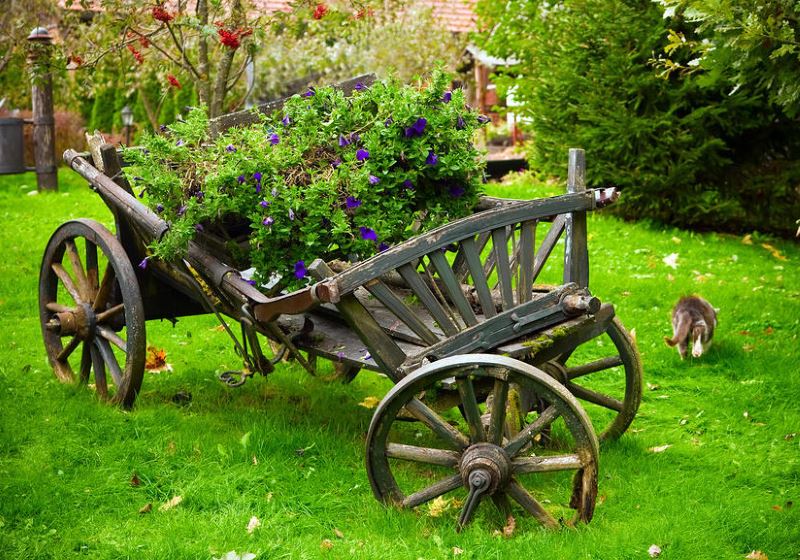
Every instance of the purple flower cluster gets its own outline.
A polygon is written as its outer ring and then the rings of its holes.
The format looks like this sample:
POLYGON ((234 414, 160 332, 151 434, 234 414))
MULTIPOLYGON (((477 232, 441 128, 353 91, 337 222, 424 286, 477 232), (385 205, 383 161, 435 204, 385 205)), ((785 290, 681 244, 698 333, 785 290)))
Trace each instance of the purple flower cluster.
POLYGON ((295 263, 294 268, 294 274, 295 278, 300 279, 307 277, 307 271, 304 260, 300 260, 295 263))
POLYGON ((438 156, 432 151, 434 150, 429 150, 429 152, 425 162, 428 165, 433 166, 437 165, 438 161, 438 156))
POLYGON ((365 149, 361 148, 359 149, 358 149, 356 153, 356 157, 357 161, 362 162, 370 158, 370 152, 365 149))
POLYGON ((238 150, 231 144, 230 144, 226 146, 225 150, 230 153, 234 153, 238 150))
POLYGON ((376 232, 372 229, 367 227, 362 226, 359 228, 360 232, 361 238, 365 240, 377 241, 377 236, 376 232))
POLYGON ((362 203, 362 201, 351 196, 346 197, 346 207, 350 209, 354 209, 359 207, 362 203))
POLYGON ((379 177, 373 175, 369 175, 368 180, 368 182, 372 185, 376 185, 381 182, 379 177))
POLYGON ((442 102, 445 103, 449 103, 452 99, 452 92, 450 91, 445 91, 442 97, 442 102))
POLYGON ((427 125, 427 121, 424 117, 420 117, 414 124, 409 127, 405 128, 404 132, 405 136, 411 138, 415 137, 422 136, 427 125))
POLYGON ((280 136, 276 133, 272 133, 269 138, 271 145, 275 145, 279 144, 280 140, 280 136))

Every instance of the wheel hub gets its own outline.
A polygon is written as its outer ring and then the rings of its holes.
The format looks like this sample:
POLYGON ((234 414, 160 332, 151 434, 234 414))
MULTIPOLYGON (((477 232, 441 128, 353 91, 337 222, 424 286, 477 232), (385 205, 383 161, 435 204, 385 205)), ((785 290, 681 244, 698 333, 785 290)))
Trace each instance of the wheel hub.
POLYGON ((471 490, 480 486, 482 493, 490 495, 507 484, 510 476, 510 459, 504 449, 491 443, 478 443, 471 446, 463 453, 460 465, 460 473, 465 486, 471 490))
POLYGON ((91 306, 84 303, 70 310, 56 313, 46 325, 47 329, 56 333, 61 336, 76 336, 81 340, 88 340, 94 335, 96 324, 96 316, 91 306))

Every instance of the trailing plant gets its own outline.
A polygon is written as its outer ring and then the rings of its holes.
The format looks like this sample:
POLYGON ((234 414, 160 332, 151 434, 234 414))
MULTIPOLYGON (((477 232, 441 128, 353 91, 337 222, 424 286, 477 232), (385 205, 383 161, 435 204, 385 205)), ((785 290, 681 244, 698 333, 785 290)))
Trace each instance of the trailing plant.
POLYGON ((483 165, 470 139, 485 120, 465 106, 463 90, 449 90, 449 76, 438 70, 429 80, 412 87, 391 79, 366 86, 358 83, 351 97, 332 87, 310 89, 289 99, 279 113, 263 117, 258 125, 232 129, 212 140, 208 136, 208 118, 203 108, 193 110, 184 120, 143 138, 144 151, 127 150, 126 157, 134 163, 127 171, 147 204, 172 224, 167 235, 152 247, 154 258, 173 259, 184 254, 188 241, 199 233, 243 217, 250 229, 250 262, 256 269, 255 282, 265 285, 273 274, 282 278, 277 287, 292 289, 307 282, 307 267, 314 258, 362 259, 412 236, 415 219, 424 230, 468 214, 476 202, 482 183, 483 165))

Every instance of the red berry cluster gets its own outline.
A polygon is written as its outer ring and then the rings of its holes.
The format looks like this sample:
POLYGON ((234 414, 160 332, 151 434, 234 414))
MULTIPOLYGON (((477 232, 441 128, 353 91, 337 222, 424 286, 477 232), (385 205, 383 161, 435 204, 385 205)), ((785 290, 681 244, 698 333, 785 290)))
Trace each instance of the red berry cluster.
POLYGON ((143 64, 144 60, 142 55, 132 44, 128 44, 126 47, 131 53, 135 59, 138 63, 139 64, 143 64))
POLYGON ((236 49, 241 45, 240 40, 245 37, 253 33, 253 29, 241 28, 234 30, 224 28, 221 23, 217 23, 218 30, 217 31, 219 38, 221 44, 231 49, 236 49))
POLYGON ((173 20, 175 16, 167 11, 163 6, 159 5, 152 8, 151 15, 152 13, 153 18, 164 23, 168 23, 173 20))
POLYGON ((328 8, 324 3, 320 3, 316 5, 316 6, 313 12, 313 17, 315 20, 319 20, 323 17, 328 13, 328 8))
POLYGON ((179 81, 174 75, 170 74, 168 76, 167 74, 167 79, 170 85, 178 89, 181 89, 182 87, 179 81))

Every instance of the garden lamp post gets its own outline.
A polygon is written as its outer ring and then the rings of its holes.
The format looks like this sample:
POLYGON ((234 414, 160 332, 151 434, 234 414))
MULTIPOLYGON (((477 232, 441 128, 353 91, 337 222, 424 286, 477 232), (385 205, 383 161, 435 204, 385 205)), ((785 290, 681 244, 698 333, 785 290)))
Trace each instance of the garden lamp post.
POLYGON ((126 134, 126 146, 130 146, 130 142, 131 126, 133 125, 133 121, 134 117, 133 112, 129 106, 125 105, 121 110, 121 116, 122 122, 125 128, 126 134))

